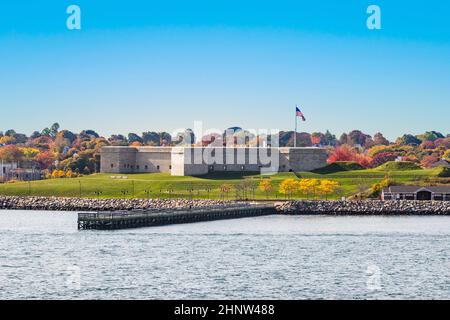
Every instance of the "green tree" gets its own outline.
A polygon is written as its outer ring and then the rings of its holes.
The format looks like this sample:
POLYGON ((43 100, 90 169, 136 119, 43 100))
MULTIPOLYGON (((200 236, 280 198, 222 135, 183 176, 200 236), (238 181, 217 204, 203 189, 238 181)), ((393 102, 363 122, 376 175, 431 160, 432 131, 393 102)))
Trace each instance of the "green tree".
POLYGON ((60 126, 58 123, 54 123, 50 128, 50 136, 54 138, 57 134, 59 130, 60 126))

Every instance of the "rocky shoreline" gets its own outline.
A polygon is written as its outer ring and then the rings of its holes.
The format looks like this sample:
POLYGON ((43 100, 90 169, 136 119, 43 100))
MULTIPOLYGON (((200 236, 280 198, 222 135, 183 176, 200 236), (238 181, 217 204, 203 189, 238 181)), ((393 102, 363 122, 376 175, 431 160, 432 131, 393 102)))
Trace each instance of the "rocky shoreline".
MULTIPOLYGON (((75 211, 104 211, 146 209, 156 209, 211 208, 235 207, 250 206, 252 203, 246 202, 211 200, 162 199, 103 199, 81 198, 37 197, 0 196, 0 209, 19 210, 75 211)), ((450 215, 450 201, 445 202, 439 201, 385 201, 373 200, 351 201, 331 201, 305 200, 303 201, 288 201, 275 203, 275 213, 290 215, 450 215)))
POLYGON ((192 201, 184 199, 103 199, 81 198, 40 197, 0 196, 0 209, 19 210, 37 210, 60 211, 105 211, 122 210, 145 209, 171 209, 194 208, 214 208, 249 205, 248 203, 242 203, 231 201, 209 200, 194 200, 192 201))
POLYGON ((276 210, 282 214, 293 215, 450 215, 450 201, 445 202, 439 201, 391 201, 369 200, 361 201, 293 201, 276 204, 276 210))

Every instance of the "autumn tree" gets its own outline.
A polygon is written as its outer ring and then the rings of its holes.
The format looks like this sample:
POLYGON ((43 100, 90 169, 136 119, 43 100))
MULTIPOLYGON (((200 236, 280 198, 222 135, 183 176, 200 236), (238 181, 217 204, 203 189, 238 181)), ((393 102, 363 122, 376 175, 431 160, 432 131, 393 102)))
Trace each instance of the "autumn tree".
POLYGON ((327 199, 329 195, 330 195, 336 192, 336 191, 339 187, 339 183, 337 181, 325 179, 322 179, 317 187, 319 193, 327 199))
POLYGON ((439 156, 435 155, 437 154, 432 154, 430 155, 424 156, 421 162, 421 166, 425 168, 430 168, 432 165, 440 160, 439 156))
POLYGON ((308 197, 309 197, 309 184, 308 180, 310 179, 300 179, 297 184, 297 189, 298 187, 299 192, 308 197))
POLYGON ((4 161, 4 162, 13 163, 17 163, 23 160, 24 155, 22 151, 17 147, 13 145, 8 145, 1 148, 0 149, 0 159, 4 161))
POLYGON ((403 145, 419 145, 422 141, 414 136, 410 134, 406 134, 401 137, 400 137, 396 140, 396 144, 403 145))
POLYGON ((34 166, 36 159, 36 158, 39 154, 41 152, 37 149, 35 148, 25 147, 20 149, 23 155, 23 159, 25 163, 29 166, 34 166))
POLYGON ((0 145, 11 145, 16 143, 16 141, 14 137, 5 135, 5 136, 0 137, 0 145))
POLYGON ((138 142, 142 144, 143 143, 143 139, 136 134, 134 133, 129 133, 128 136, 128 140, 130 144, 135 143, 133 142, 138 142))
POLYGON ((448 161, 450 161, 450 150, 449 150, 445 151, 445 152, 443 156, 443 158, 447 160, 448 161))
POLYGON ((388 146, 390 144, 388 140, 384 137, 382 133, 379 132, 374 135, 373 140, 376 146, 377 145, 383 145, 388 146))
POLYGON ((163 146, 167 146, 171 144, 172 140, 172 138, 170 134, 166 132, 161 132, 159 133, 160 141, 160 145, 163 146))
POLYGON ((357 152, 354 149, 347 145, 343 145, 335 148, 333 150, 330 155, 328 159, 328 163, 331 163, 343 161, 355 161, 357 152))
POLYGON ((389 152, 381 152, 383 153, 378 153, 373 157, 372 158, 371 163, 371 167, 377 167, 387 162, 396 160, 397 156, 396 154, 389 152))
POLYGON ((54 163, 56 160, 56 155, 51 151, 41 151, 35 158, 36 163, 37 163, 41 170, 49 169, 54 163))
POLYGON ((293 179, 289 178, 291 179, 286 179, 281 182, 279 187, 279 191, 280 193, 285 195, 288 199, 290 199, 297 189, 297 181, 293 179))
POLYGON ((261 180, 258 187, 260 191, 264 192, 266 194, 266 198, 270 197, 269 196, 269 193, 272 192, 273 188, 273 185, 270 179, 265 179, 261 180))
POLYGON ((222 196, 222 199, 228 198, 228 194, 231 192, 232 186, 229 184, 222 184, 219 188, 219 190, 222 196))

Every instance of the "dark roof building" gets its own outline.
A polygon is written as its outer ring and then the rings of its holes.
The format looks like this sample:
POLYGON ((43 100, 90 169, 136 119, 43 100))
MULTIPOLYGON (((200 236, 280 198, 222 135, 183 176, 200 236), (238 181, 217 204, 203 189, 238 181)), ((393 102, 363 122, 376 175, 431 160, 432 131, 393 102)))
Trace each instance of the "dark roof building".
POLYGON ((382 200, 421 200, 450 201, 450 186, 429 186, 425 187, 417 186, 393 186, 383 189, 382 194, 382 200))
POLYGON ((442 160, 438 161, 430 166, 433 168, 440 167, 443 167, 450 168, 450 162, 444 159, 440 159, 442 160))

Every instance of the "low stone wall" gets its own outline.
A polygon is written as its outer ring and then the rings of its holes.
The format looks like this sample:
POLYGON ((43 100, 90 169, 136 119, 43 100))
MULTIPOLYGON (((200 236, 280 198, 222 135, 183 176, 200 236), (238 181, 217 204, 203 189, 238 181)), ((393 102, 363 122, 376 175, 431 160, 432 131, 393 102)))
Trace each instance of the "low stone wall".
MULTIPOLYGON (((209 200, 163 199, 101 199, 79 198, 39 197, 16 197, 0 196, 0 209, 23 210, 79 211, 104 211, 146 209, 169 209, 198 208, 214 208, 251 206, 249 202, 209 200)), ((274 205, 278 213, 292 215, 450 215, 450 201, 445 202, 439 201, 388 201, 366 200, 364 201, 295 201, 279 202, 274 205)))
POLYGON ((276 204, 276 208, 281 214, 300 215, 386 215, 450 215, 450 202, 434 201, 389 201, 368 200, 364 201, 295 201, 280 203, 276 204))
POLYGON ((0 196, 0 209, 23 210, 40 210, 63 211, 108 211, 121 210, 144 209, 179 209, 192 207, 193 208, 214 208, 249 205, 250 204, 230 201, 202 200, 170 199, 100 199, 78 198, 42 197, 12 197, 0 196))

